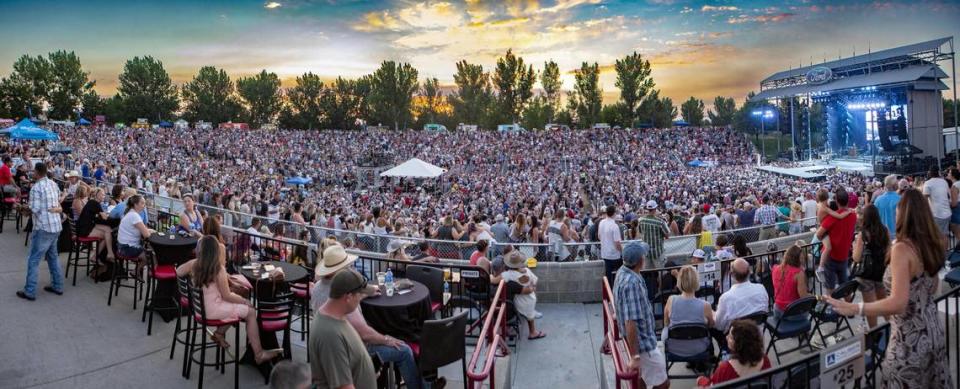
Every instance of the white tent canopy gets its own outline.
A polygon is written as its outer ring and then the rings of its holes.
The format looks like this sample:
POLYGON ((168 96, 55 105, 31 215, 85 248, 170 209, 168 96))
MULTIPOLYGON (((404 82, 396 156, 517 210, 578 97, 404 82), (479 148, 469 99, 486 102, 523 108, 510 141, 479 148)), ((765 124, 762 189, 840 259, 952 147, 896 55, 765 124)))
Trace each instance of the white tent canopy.
POLYGON ((436 178, 446 172, 447 170, 421 160, 416 157, 379 174, 382 177, 394 177, 417 178, 436 178))

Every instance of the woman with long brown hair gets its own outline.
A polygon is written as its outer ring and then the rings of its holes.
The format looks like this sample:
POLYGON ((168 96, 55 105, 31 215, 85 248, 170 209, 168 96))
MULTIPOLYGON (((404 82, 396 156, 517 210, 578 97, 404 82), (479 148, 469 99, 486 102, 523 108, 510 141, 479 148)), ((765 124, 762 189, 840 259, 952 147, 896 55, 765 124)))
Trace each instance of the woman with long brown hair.
MULTIPOLYGON (((200 239, 197 250, 197 258, 180 265, 177 269, 177 276, 191 276, 193 288, 202 288, 205 312, 208 320, 245 320, 247 336, 254 353, 255 359, 258 364, 278 357, 283 354, 283 349, 263 350, 261 345, 257 320, 257 313, 250 301, 234 293, 230 290, 227 272, 225 268, 226 253, 223 245, 218 242, 217 238, 209 234, 200 239)), ((218 329, 209 336, 222 347, 229 348, 224 335, 230 326, 216 328, 218 329)))
POLYGON ((945 250, 940 231, 935 223, 931 209, 924 195, 912 188, 904 192, 897 208, 896 217, 896 239, 887 256, 884 283, 890 294, 887 298, 870 303, 863 302, 856 304, 825 297, 838 313, 849 316, 856 314, 870 316, 888 315, 891 331, 887 354, 882 363, 882 387, 902 388, 907 387, 946 388, 952 385, 945 356, 948 352, 945 337, 945 329, 939 315, 935 300, 939 284, 938 272, 943 267, 945 250))
MULTIPOLYGON (((859 288, 864 302, 869 303, 886 298, 886 291, 883 285, 883 277, 886 266, 886 256, 890 244, 889 233, 881 221, 878 208, 871 204, 867 204, 862 210, 861 231, 856 237, 853 246, 851 259, 860 266, 856 276, 859 284, 859 288)), ((867 322, 871 328, 877 325, 877 315, 867 315, 867 322)))

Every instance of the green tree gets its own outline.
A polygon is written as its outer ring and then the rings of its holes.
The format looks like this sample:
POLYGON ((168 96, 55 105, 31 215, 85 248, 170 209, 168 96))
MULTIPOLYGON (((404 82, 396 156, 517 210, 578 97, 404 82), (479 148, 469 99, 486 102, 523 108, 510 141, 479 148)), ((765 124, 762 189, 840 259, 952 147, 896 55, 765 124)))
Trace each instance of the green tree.
POLYGON ((583 62, 580 69, 575 72, 575 91, 578 98, 576 105, 576 111, 579 124, 584 128, 589 127, 593 124, 599 122, 602 105, 602 90, 599 84, 599 68, 596 62, 593 65, 583 62))
POLYGON ((181 91, 185 107, 183 114, 184 119, 193 122, 201 120, 219 123, 236 120, 241 110, 240 105, 235 94, 235 86, 225 71, 211 66, 203 66, 190 82, 184 84, 181 91))
POLYGON ((955 101, 952 99, 942 99, 943 103, 943 112, 944 118, 943 122, 945 128, 948 128, 957 126, 955 122, 954 107, 955 101))
POLYGON ((616 102, 618 103, 603 106, 601 111, 600 118, 601 122, 607 123, 612 126, 616 126, 627 127, 631 116, 630 111, 623 102, 616 102))
POLYGON ((106 115, 106 100, 93 90, 91 84, 91 88, 85 88, 85 91, 81 97, 80 102, 82 109, 82 116, 92 120, 97 115, 106 115))
POLYGON ((498 58, 492 81, 494 87, 497 93, 496 97, 497 105, 502 116, 501 121, 517 122, 521 118, 521 114, 526 104, 533 95, 532 89, 536 78, 536 73, 531 65, 525 66, 523 58, 513 54, 509 49, 504 57, 498 58))
POLYGON ((437 123, 441 115, 441 108, 444 98, 437 78, 429 78, 425 80, 420 91, 420 101, 418 105, 418 110, 417 114, 420 124, 437 123))
POLYGON ((49 92, 52 88, 53 82, 52 66, 48 60, 41 56, 32 57, 24 54, 13 63, 13 70, 9 76, 0 83, 0 96, 12 116, 25 117, 31 113, 35 116, 42 114, 43 104, 48 101, 49 92))
POLYGON ((578 115, 578 108, 580 104, 580 97, 577 92, 576 84, 574 90, 567 93, 566 109, 562 111, 569 120, 568 126, 569 124, 573 128, 578 127, 583 128, 588 126, 584 126, 578 115))
POLYGON ((383 122, 393 123, 395 129, 405 128, 411 120, 411 109, 413 93, 418 89, 418 71, 407 63, 397 63, 393 61, 384 61, 381 66, 373 75, 371 81, 371 89, 369 99, 371 108, 375 118, 383 122))
POLYGON ((171 118, 173 112, 179 106, 177 89, 160 61, 150 56, 143 57, 135 57, 127 61, 119 78, 118 94, 123 101, 124 109, 121 117, 115 117, 115 120, 131 121, 140 118, 145 118, 158 121, 171 118))
POLYGON ((544 92, 545 102, 547 106, 548 113, 547 114, 548 122, 554 120, 554 117, 560 108, 560 104, 562 83, 560 79, 560 69, 555 61, 550 61, 545 63, 543 72, 541 74, 541 85, 544 92))
POLYGON ((548 98, 545 96, 537 96, 532 99, 523 113, 522 126, 530 131, 535 130, 543 129, 550 119, 550 115, 552 114, 550 104, 548 98))
POLYGON ((731 97, 716 96, 714 100, 713 109, 708 114, 711 124, 711 125, 721 127, 731 125, 737 112, 735 100, 731 97))
POLYGON ((655 128, 668 128, 672 127, 674 118, 677 116, 677 109, 673 104, 672 100, 668 97, 660 97, 660 90, 652 90, 640 105, 639 111, 640 113, 640 122, 651 125, 655 128))
POLYGON ((125 122, 125 118, 126 116, 124 100, 118 93, 104 101, 104 113, 108 122, 116 123, 119 122, 125 122))
POLYGON ((70 119, 79 105, 84 92, 84 88, 88 83, 88 73, 83 71, 79 57, 73 52, 68 52, 61 50, 48 54, 48 61, 50 65, 50 88, 46 93, 50 107, 49 117, 60 119, 70 119))
POLYGON ((655 85, 654 81, 651 76, 651 69, 649 61, 643 59, 639 53, 635 52, 615 62, 615 68, 617 75, 615 86, 620 89, 620 99, 623 104, 623 109, 629 116, 624 119, 630 123, 624 123, 632 126, 636 118, 636 113, 637 108, 649 92, 655 85))
POLYGON ((258 128, 269 123, 273 123, 279 113, 282 106, 279 77, 274 73, 268 73, 265 69, 259 73, 251 77, 241 78, 237 80, 237 89, 242 100, 247 106, 249 122, 253 128, 258 128))
POLYGON ((681 115, 686 122, 693 126, 702 126, 704 117, 704 102, 691 96, 690 98, 681 105, 681 115))
POLYGON ((284 127, 306 129, 322 128, 321 122, 325 119, 324 114, 325 105, 323 99, 331 93, 326 90, 324 84, 318 75, 308 72, 296 78, 296 85, 287 91, 287 95, 289 103, 288 107, 291 109, 294 118, 293 125, 288 124, 284 127))
POLYGON ((485 126, 489 123, 483 123, 487 118, 487 111, 492 101, 493 96, 488 73, 483 72, 483 67, 478 64, 471 64, 463 60, 456 64, 457 71, 453 76, 458 89, 450 96, 449 100, 453 108, 454 117, 462 123, 467 124, 481 124, 485 126))

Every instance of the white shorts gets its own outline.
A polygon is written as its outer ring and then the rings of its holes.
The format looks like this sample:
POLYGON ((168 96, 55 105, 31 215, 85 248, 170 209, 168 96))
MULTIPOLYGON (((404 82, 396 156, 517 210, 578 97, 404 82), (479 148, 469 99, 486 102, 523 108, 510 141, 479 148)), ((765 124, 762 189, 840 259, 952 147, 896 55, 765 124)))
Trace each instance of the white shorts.
POLYGON ((665 357, 658 347, 648 352, 639 354, 640 369, 641 377, 648 388, 652 388, 662 384, 668 379, 666 369, 665 357))

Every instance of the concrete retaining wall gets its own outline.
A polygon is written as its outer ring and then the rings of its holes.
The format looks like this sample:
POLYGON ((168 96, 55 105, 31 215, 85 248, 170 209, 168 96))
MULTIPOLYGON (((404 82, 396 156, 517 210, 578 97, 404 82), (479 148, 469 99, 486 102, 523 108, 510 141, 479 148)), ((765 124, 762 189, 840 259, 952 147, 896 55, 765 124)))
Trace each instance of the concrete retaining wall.
MULTIPOLYGON (((597 302, 601 301, 601 279, 604 275, 604 264, 600 261, 588 261, 586 262, 540 262, 536 268, 532 270, 539 278, 537 291, 538 303, 574 303, 597 302)), ((776 246, 776 250, 784 249, 799 240, 809 242, 812 237, 812 232, 760 242, 747 244, 755 254, 768 252, 767 247, 771 242, 776 246)), ((354 254, 370 258, 384 258, 383 254, 359 251, 354 254)), ((667 259, 686 260, 690 255, 676 255, 667 259)), ((467 261, 443 261, 453 263, 464 263, 467 261)))

